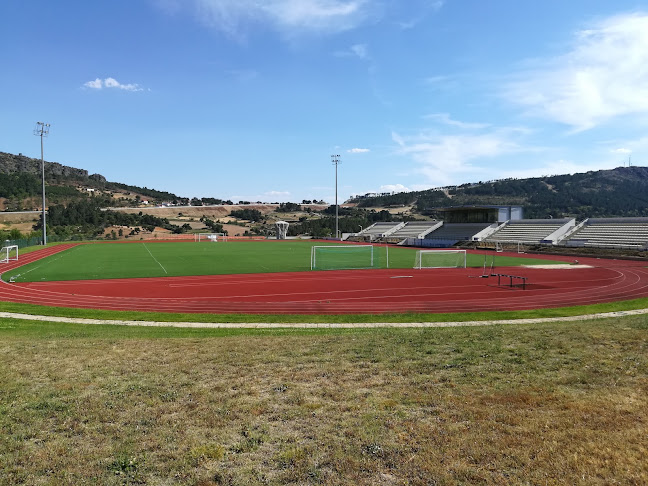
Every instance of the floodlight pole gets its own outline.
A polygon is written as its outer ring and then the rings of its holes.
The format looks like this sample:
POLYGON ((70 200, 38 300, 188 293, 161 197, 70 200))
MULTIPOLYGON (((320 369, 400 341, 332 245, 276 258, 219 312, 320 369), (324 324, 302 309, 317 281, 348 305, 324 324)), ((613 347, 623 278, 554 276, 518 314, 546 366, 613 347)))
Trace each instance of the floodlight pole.
POLYGON ((335 167, 335 226, 335 238, 338 238, 339 234, 338 225, 339 227, 338 200, 338 166, 341 162, 340 161, 340 155, 331 155, 332 163, 335 167))
POLYGON ((50 124, 45 123, 41 122, 38 122, 34 131, 34 135, 40 136, 41 148, 41 158, 42 180, 42 227, 43 245, 47 245, 46 222, 46 210, 45 175, 44 153, 43 148, 43 137, 48 137, 50 124))

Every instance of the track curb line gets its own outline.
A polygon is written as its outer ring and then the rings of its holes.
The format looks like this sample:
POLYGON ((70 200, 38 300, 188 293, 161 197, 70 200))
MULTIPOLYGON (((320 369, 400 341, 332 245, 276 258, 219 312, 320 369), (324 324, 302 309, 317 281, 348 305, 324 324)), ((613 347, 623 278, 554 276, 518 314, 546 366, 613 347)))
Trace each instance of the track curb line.
POLYGON ((55 316, 47 316, 4 312, 0 312, 0 318, 6 318, 35 321, 97 325, 109 325, 155 327, 206 328, 244 329, 249 328, 273 329, 284 328, 431 328, 480 326, 566 322, 595 319, 604 319, 628 316, 648 314, 648 309, 639 309, 635 310, 619 311, 614 312, 562 317, 519 319, 447 322, 427 322, 345 323, 224 323, 145 321, 75 318, 55 316))

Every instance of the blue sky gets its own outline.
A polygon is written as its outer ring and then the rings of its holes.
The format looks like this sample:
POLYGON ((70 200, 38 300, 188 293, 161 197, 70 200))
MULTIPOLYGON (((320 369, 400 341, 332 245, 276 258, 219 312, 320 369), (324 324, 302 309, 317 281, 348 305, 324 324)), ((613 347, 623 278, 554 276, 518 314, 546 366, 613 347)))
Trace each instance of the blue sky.
POLYGON ((364 192, 414 190, 508 177, 525 177, 613 168, 629 163, 645 166, 648 154, 648 3, 622 0, 544 0, 540 3, 515 0, 122 0, 99 2, 83 0, 1 1, 0 63, 0 151, 40 157, 40 143, 32 132, 37 120, 52 124, 45 146, 45 158, 105 175, 110 180, 170 191, 182 196, 267 201, 335 200, 335 172, 330 155, 339 154, 339 200, 364 192))

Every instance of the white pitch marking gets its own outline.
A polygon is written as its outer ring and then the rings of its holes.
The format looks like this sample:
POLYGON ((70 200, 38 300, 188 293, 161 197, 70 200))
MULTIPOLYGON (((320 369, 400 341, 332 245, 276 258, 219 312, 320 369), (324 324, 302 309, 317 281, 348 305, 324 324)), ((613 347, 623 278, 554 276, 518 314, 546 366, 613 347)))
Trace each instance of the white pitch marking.
POLYGON ((168 273, 164 267, 162 265, 152 254, 144 242, 143 245, 150 255, 158 265, 162 268, 166 275, 168 273))

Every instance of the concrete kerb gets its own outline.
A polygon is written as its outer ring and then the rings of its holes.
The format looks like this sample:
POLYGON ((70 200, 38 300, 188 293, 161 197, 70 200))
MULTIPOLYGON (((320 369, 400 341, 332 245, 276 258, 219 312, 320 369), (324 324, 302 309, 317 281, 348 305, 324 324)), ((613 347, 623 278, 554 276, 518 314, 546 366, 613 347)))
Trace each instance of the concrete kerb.
POLYGON ((643 315, 648 314, 648 309, 632 310, 563 317, 474 321, 456 322, 415 322, 393 323, 388 322, 380 323, 253 323, 225 323, 142 321, 74 318, 66 317, 33 315, 20 313, 0 312, 0 318, 5 318, 48 322, 71 323, 93 325, 110 325, 156 327, 203 328, 221 328, 234 329, 255 328, 268 329, 291 328, 432 328, 482 326, 521 324, 531 324, 561 322, 570 322, 583 320, 615 318, 624 316, 643 315))

